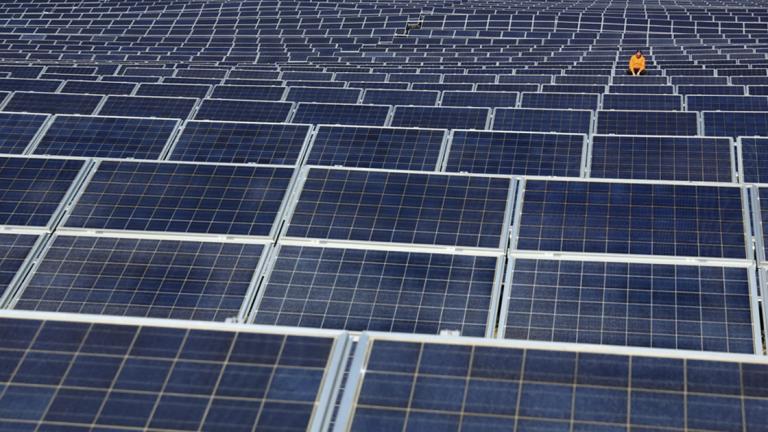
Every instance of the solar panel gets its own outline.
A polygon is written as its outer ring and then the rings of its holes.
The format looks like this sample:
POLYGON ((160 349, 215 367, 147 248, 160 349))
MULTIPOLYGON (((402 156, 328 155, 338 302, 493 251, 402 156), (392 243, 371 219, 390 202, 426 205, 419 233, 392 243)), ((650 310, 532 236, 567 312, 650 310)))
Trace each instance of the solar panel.
POLYGON ((710 136, 727 136, 735 138, 741 136, 768 136, 768 114, 764 112, 702 112, 704 128, 704 134, 710 136))
POLYGON ((4 394, 0 410, 5 428, 27 430, 31 424, 42 429, 80 430, 85 423, 95 430, 273 430, 277 429, 308 430, 320 428, 326 416, 327 401, 345 342, 335 334, 311 335, 305 332, 274 333, 269 330, 212 324, 194 329, 166 326, 115 324, 113 320, 86 322, 4 318, 0 322, 0 342, 4 355, 4 394))
POLYGON ((0 304, 4 304, 6 297, 12 293, 8 290, 14 288, 15 280, 22 275, 18 275, 25 264, 40 238, 38 235, 26 234, 0 234, 0 304))
POLYGON ((723 85, 681 85, 677 87, 677 93, 682 96, 691 95, 743 95, 744 93, 743 87, 739 86, 723 85))
POLYGON ((310 129, 309 125, 265 123, 247 123, 200 121, 188 121, 183 128, 169 158, 173 160, 202 162, 280 164, 292 165, 298 162, 310 129))
POLYGON ((11 154, 20 154, 24 152, 27 147, 37 135, 41 126, 49 119, 47 115, 9 113, 0 113, 0 153, 11 154))
POLYGON ((487 108, 431 107, 397 106, 396 105, 391 123, 392 126, 407 127, 418 127, 451 129, 455 128, 460 129, 485 129, 490 112, 487 108))
POLYGON ((309 102, 332 103, 349 103, 353 104, 359 101, 361 94, 361 90, 357 89, 331 88, 317 87, 290 87, 287 92, 286 96, 286 100, 296 102, 309 102))
POLYGON ((493 174, 559 176, 580 176, 583 154, 586 150, 585 135, 531 133, 523 132, 490 132, 457 130, 453 132, 445 171, 493 174))
POLYGON ((270 236, 293 174, 293 168, 259 166, 117 161, 101 161, 65 222, 66 227, 96 229, 270 236))
POLYGON ((552 81, 552 76, 548 75, 534 75, 531 74, 527 75, 498 75, 498 83, 511 83, 534 84, 550 84, 552 81))
POLYGON ((56 114, 92 114, 101 101, 102 97, 94 95, 69 94, 49 93, 33 93, 15 92, 3 107, 2 111, 11 112, 26 112, 56 114))
POLYGON ((498 248, 503 242, 511 183, 510 178, 342 169, 311 168, 307 172, 302 191, 290 220, 286 235, 291 237, 424 244, 432 245, 498 248))
POLYGON ((762 243, 763 251, 758 251, 758 259, 764 263, 768 258, 768 243, 765 238, 768 238, 768 230, 766 230, 766 226, 768 226, 768 205, 765 204, 768 202, 768 188, 764 187, 759 187, 757 191, 758 203, 752 205, 759 206, 760 214, 760 221, 753 221, 760 228, 756 228, 756 231, 761 231, 762 237, 762 243))
POLYGON ((289 114, 293 108, 293 104, 289 102, 251 101, 219 99, 207 99, 203 100, 194 117, 197 120, 247 121, 248 122, 283 122, 287 120, 289 114))
POLYGON ((285 87, 271 86, 250 86, 228 85, 218 85, 214 88, 211 98, 230 99, 263 100, 272 100, 277 101, 282 100, 285 91, 285 87))
POLYGON ((602 85, 573 85, 553 84, 555 85, 547 84, 543 84, 541 91, 547 93, 571 93, 584 94, 582 93, 591 94, 602 94, 606 92, 606 86, 602 85))
POLYGON ((238 316, 253 279, 264 249, 261 244, 230 243, 58 235, 47 249, 13 306, 16 309, 26 310, 219 321, 238 316))
POLYGON ((494 92, 500 91, 505 92, 516 92, 520 93, 527 92, 539 92, 541 87, 537 84, 477 84, 477 85, 475 90, 479 91, 494 92))
POLYGON ((62 88, 61 93, 95 94, 108 95, 112 94, 119 95, 130 95, 133 91, 136 84, 133 83, 107 82, 79 81, 67 81, 62 88))
POLYGON ((768 138, 746 137, 739 138, 740 153, 742 169, 741 170, 743 181, 751 183, 768 183, 768 159, 765 154, 765 149, 768 145, 768 138))
POLYGON ((362 103, 371 104, 394 105, 417 105, 424 106, 435 105, 441 92, 435 91, 391 90, 366 90, 362 103))
POLYGON ((106 100, 100 109, 98 114, 102 116, 152 117, 186 119, 197 104, 197 99, 189 98, 156 97, 152 96, 120 96, 110 95, 106 100))
POLYGON ((607 178, 694 181, 728 182, 733 181, 731 140, 723 138, 641 136, 593 135, 590 177, 607 178))
POLYGON ((724 358, 687 353, 658 355, 651 351, 618 349, 590 352, 591 348, 513 341, 492 343, 427 336, 407 338, 377 334, 359 343, 346 388, 337 430, 352 431, 419 430, 508 431, 584 431, 603 432, 623 430, 759 430, 763 426, 768 397, 763 385, 768 364, 755 356, 735 355, 724 358))
POLYGON ((638 94, 603 94, 602 108, 606 110, 635 110, 658 111, 677 111, 682 110, 682 97, 677 95, 660 95, 638 94))
POLYGON ((0 78, 0 91, 20 91, 43 92, 56 92, 62 82, 58 80, 29 79, 11 78, 0 78))
POLYGON ((592 112, 583 110, 525 109, 503 109, 499 108, 494 111, 493 129, 498 130, 545 132, 578 133, 585 134, 590 133, 592 112))
POLYGON ((597 111, 597 133, 602 134, 647 135, 690 136, 698 135, 698 123, 697 114, 693 112, 675 112, 669 111, 665 112, 643 111, 597 111))
POLYGON ((139 96, 153 96, 176 97, 185 97, 202 99, 206 97, 211 86, 206 85, 182 84, 169 84, 165 83, 161 84, 147 83, 140 84, 135 94, 139 96))
POLYGON ((442 91, 468 91, 473 90, 474 86, 473 84, 463 83, 414 83, 410 86, 412 90, 442 91))
POLYGON ((516 249, 525 250, 680 256, 745 259, 745 229, 743 220, 741 192, 738 187, 635 183, 610 183, 604 182, 530 180, 526 182, 516 249))
POLYGON ((291 121, 295 123, 321 124, 342 125, 356 125, 385 126, 389 114, 390 106, 381 105, 326 104, 315 103, 299 103, 294 114, 291 121))
POLYGON ((609 88, 609 93, 620 94, 659 94, 657 95, 665 94, 670 95, 675 94, 674 86, 668 85, 611 85, 609 88))
POLYGON ((317 165, 370 168, 430 171, 436 170, 440 158, 445 131, 432 129, 416 129, 342 126, 321 126, 317 129, 306 164, 317 165))
POLYGON ((483 336, 489 334, 490 312, 498 282, 497 263, 501 258, 462 255, 282 245, 278 251, 277 258, 259 295, 255 313, 255 323, 262 324, 342 329, 353 331, 369 330, 437 334, 442 330, 458 331, 465 336, 483 336))
POLYGON ((735 96, 691 95, 686 97, 686 101, 687 109, 691 111, 768 111, 768 96, 735 96))
POLYGON ((522 93, 521 108, 536 108, 567 109, 597 110, 599 103, 599 95, 595 94, 559 93, 522 93))
POLYGON ((45 227, 52 223, 73 186, 77 181, 85 164, 85 160, 75 159, 54 159, 11 157, 0 157, 0 224, 6 225, 36 227, 45 227))
MULTIPOLYGON (((406 90, 410 87, 408 83, 399 83, 377 82, 347 82, 347 88, 372 89, 381 89, 402 90, 406 90)), ((430 89, 422 89, 414 88, 414 90, 432 90, 430 89)))
POLYGON ((750 286, 748 269, 706 266, 630 263, 612 263, 578 260, 514 259, 511 281, 502 327, 506 338, 561 342, 567 342, 677 349, 753 353, 756 348, 752 318, 753 305, 750 296, 754 287, 750 286))
POLYGON ((57 115, 33 150, 33 154, 67 156, 102 157, 148 159, 159 159, 166 145, 175 132, 178 121, 163 119, 57 115))
POLYGON ((442 94, 441 106, 468 107, 487 107, 491 108, 500 107, 514 107, 517 103, 517 93, 507 92, 489 92, 469 91, 465 92, 457 91, 447 91, 442 94))

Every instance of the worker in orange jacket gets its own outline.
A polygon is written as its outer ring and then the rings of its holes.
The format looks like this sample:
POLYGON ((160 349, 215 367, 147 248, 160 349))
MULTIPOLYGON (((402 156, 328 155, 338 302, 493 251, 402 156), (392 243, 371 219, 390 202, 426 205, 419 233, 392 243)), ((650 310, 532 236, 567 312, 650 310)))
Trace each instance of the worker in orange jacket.
POLYGON ((638 75, 646 75, 646 65, 645 58, 639 49, 630 59, 629 64, 628 74, 637 76, 638 75))

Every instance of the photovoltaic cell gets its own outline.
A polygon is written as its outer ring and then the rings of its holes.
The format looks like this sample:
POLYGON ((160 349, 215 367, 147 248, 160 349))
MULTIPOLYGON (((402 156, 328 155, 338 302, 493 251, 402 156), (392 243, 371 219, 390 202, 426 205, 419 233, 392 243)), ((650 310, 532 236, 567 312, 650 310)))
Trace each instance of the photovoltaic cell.
POLYGON ((13 154, 22 154, 32 140, 37 134, 40 128, 47 119, 47 115, 24 114, 10 113, 0 113, 0 153, 13 154))
POLYGON ((27 112, 57 114, 92 114, 100 102, 103 96, 75 94, 45 93, 29 93, 17 92, 12 95, 10 100, 3 106, 3 111, 10 112, 27 112))
POLYGON ((363 103, 370 104, 397 105, 407 105, 430 106, 436 104, 440 92, 436 91, 392 90, 369 90, 365 92, 363 103))
POLYGON ((20 269, 31 252, 39 236, 27 234, 0 234, 0 298, 2 298, 5 292, 9 287, 17 273, 20 269))
POLYGON ((85 164, 84 160, 0 157, 0 224, 9 225, 43 227, 47 225, 62 202, 85 164))
POLYGON ((293 173, 292 168, 227 165, 114 161, 102 161, 66 221, 66 227, 102 229, 269 236, 293 173))
POLYGON ((768 136, 768 113, 762 112, 703 112, 704 131, 707 136, 727 136, 735 138, 741 136, 768 136))
POLYGON ((515 259, 508 304, 505 338, 677 349, 754 353, 754 338, 747 268, 705 267, 680 265, 515 259))
POLYGON ((744 182, 757 183, 768 183, 768 159, 765 150, 768 145, 768 138, 744 137, 740 139, 743 168, 742 176, 744 182))
POLYGON ((768 188, 760 187, 759 190, 758 195, 760 203, 760 211, 762 226, 762 230, 763 240, 765 252, 765 256, 768 257, 768 242, 764 239, 768 239, 768 230, 765 228, 768 227, 768 205, 765 203, 768 203, 768 188))
POLYGON ((390 107, 383 105, 364 105, 342 104, 300 103, 297 108, 292 120, 293 123, 325 124, 336 125, 355 125, 384 126, 387 120, 390 107))
POLYGON ((13 308, 27 310, 165 318, 221 321, 238 315, 264 247, 257 244, 223 243, 102 237, 57 236, 49 248, 16 302, 13 308))
POLYGON ((455 130, 451 142, 446 171, 492 174, 557 176, 580 177, 582 155, 585 139, 582 135, 530 133, 524 132, 491 132, 455 130))
POLYGON ((285 87, 271 86, 251 86, 229 85, 217 85, 214 89, 211 97, 222 99, 240 99, 269 101, 270 100, 277 101, 281 100, 285 91, 285 87))
POLYGON ((650 135, 687 136, 694 136, 698 134, 698 121, 696 112, 676 112, 630 111, 599 111, 597 115, 597 134, 650 135))
POLYGON ((291 164, 296 164, 309 131, 309 125, 262 123, 247 123, 200 121, 187 121, 170 156, 171 160, 226 163, 291 164))
POLYGON ((602 85, 576 85, 572 84, 568 85, 562 84, 544 84, 541 91, 545 93, 565 93, 588 94, 602 94, 606 92, 606 86, 602 85))
POLYGON ((287 236, 343 240, 369 241, 494 248, 501 246, 511 180, 507 178, 354 170, 312 168, 308 170, 307 177, 288 227, 287 236))
POLYGON ((79 430, 86 424, 95 430, 274 430, 279 429, 306 430, 321 417, 319 403, 322 388, 332 377, 329 371, 336 368, 333 354, 337 342, 333 337, 271 334, 241 330, 231 331, 16 319, 5 318, 0 321, 0 344, 3 354, 2 380, 4 391, 0 400, 0 411, 5 429, 28 430, 31 424, 49 430, 79 430))
POLYGON ((700 360, 682 357, 653 357, 653 353, 639 353, 632 355, 521 348, 520 343, 496 344, 445 343, 435 338, 429 342, 389 340, 379 336, 357 353, 366 355, 350 373, 356 380, 348 383, 346 401, 351 410, 350 417, 341 419, 343 430, 372 432, 397 430, 420 431, 445 430, 481 431, 556 431, 603 432, 623 430, 665 430, 679 432, 686 430, 760 430, 764 424, 764 414, 768 406, 768 393, 763 385, 768 365, 750 356, 738 357, 739 361, 700 360))
POLYGON ((371 168, 436 171, 445 131, 432 129, 413 129, 366 127, 320 126, 317 130, 307 161, 308 165, 318 165, 371 168))
POLYGON ((62 93, 94 94, 111 95, 109 94, 122 95, 129 95, 134 91, 135 83, 106 82, 80 81, 70 81, 72 80, 66 82, 62 88, 62 93))
POLYGON ((633 110, 656 111, 677 111, 682 110, 682 96, 674 95, 631 94, 605 94, 603 97, 602 109, 609 110, 633 110))
POLYGON ((722 85, 679 85, 677 88, 677 93, 682 96, 693 95, 737 95, 739 96, 744 95, 744 90, 742 86, 722 85))
POLYGON ((722 138, 639 136, 593 135, 590 177, 604 178, 727 182, 732 181, 731 148, 731 140, 722 138))
POLYGON ((497 258, 459 255, 291 246, 282 245, 256 309, 255 322, 261 324, 343 329, 354 331, 372 330, 377 331, 438 334, 441 330, 457 330, 464 336, 482 336, 486 334, 496 272, 497 258))
POLYGON ((580 110, 527 109, 503 109, 499 108, 494 111, 493 129, 498 130, 544 132, 579 133, 590 134, 592 111, 580 110))
POLYGON ((509 92, 498 92, 460 91, 447 91, 442 94, 441 106, 464 107, 486 107, 490 108, 503 107, 514 107, 517 102, 517 93, 509 92))
POLYGON ((358 102, 361 94, 361 90, 357 89, 331 88, 317 87, 289 87, 286 97, 286 100, 294 102, 309 102, 332 103, 349 103, 353 104, 358 102))
POLYGON ((101 157, 147 159, 155 159, 159 158, 166 144, 176 129, 177 121, 164 119, 134 118, 59 115, 55 118, 34 150, 34 154, 66 156, 101 157))
POLYGON ((398 106, 395 109, 391 125, 402 127, 419 127, 449 129, 485 129, 487 121, 490 111, 486 108, 430 107, 398 106))
POLYGON ((106 97, 108 98, 99 110, 99 115, 106 116, 152 117, 186 119, 189 115, 197 103, 197 99, 189 98, 156 97, 144 96, 117 96, 114 95, 106 97))
POLYGON ((691 111, 768 111, 768 96, 736 96, 692 95, 686 97, 687 109, 691 111))
POLYGON ((195 115, 195 119, 200 120, 240 121, 247 122, 283 122, 287 120, 289 114, 293 107, 293 103, 287 102, 253 101, 218 99, 204 99, 195 115))
POLYGON ((142 83, 139 87, 135 94, 139 96, 152 96, 175 97, 183 97, 196 98, 200 99, 205 98, 211 86, 206 85, 182 84, 168 84, 142 83))
POLYGON ((517 248, 523 250, 558 251, 729 258, 746 258, 741 194, 739 188, 730 187, 653 184, 629 184, 579 181, 547 181, 531 180, 526 182, 517 248))
POLYGON ((29 79, 11 78, 0 78, 0 91, 18 92, 22 91, 39 92, 56 92, 62 82, 58 80, 29 79))
POLYGON ((574 109, 589 110, 597 110, 599 102, 599 95, 593 94, 559 93, 522 93, 521 107, 526 108, 574 109))

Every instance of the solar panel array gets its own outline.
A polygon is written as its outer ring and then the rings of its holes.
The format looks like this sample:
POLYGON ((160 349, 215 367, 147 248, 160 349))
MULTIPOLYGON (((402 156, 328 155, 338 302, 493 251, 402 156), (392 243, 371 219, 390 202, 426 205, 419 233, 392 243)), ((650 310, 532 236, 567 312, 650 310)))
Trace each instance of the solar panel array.
POLYGON ((596 2, 462 1, 202 2, 198 0, 43 2, 11 0, 0 5, 0 429, 47 431, 453 430, 684 431, 764 430, 768 416, 767 310, 768 272, 768 184, 764 149, 768 142, 768 12, 756 2, 596 2), (626 61, 638 47, 646 54, 647 75, 629 77, 626 61))

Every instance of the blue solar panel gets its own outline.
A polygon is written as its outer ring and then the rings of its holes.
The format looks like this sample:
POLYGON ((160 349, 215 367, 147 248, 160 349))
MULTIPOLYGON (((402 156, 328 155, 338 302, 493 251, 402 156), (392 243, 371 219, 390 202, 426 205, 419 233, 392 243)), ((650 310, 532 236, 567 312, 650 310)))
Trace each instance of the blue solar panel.
POLYGON ((142 83, 138 88, 135 94, 139 96, 155 96, 178 97, 183 97, 196 98, 200 99, 205 98, 211 86, 205 85, 183 84, 168 84, 142 83))
POLYGON ((290 246, 282 245, 256 306, 255 324, 263 324, 342 329, 354 331, 372 330, 378 331, 437 334, 442 330, 452 330, 466 336, 483 336, 488 334, 489 313, 493 300, 498 258, 443 254, 290 246))
POLYGON ((523 250, 582 252, 730 258, 746 258, 741 193, 738 187, 698 186, 637 183, 632 184, 577 181, 546 181, 530 180, 526 182, 517 248, 523 250))
POLYGON ((595 94, 559 93, 523 93, 521 104, 521 108, 536 108, 567 109, 597 110, 599 103, 599 95, 595 94))
POLYGON ((692 95, 686 97, 687 109, 691 111, 768 111, 768 96, 734 96, 692 95))
POLYGON ((13 154, 21 154, 36 136, 41 127, 49 117, 46 115, 24 114, 10 113, 0 113, 0 153, 13 154))
POLYGON ((768 114, 761 112, 702 112, 705 135, 712 136, 727 136, 735 138, 741 136, 768 136, 768 114))
POLYGON ((4 295, 9 295, 6 291, 11 287, 17 274, 28 258, 39 238, 39 235, 21 234, 0 234, 0 302, 4 301, 4 295))
POLYGON ((366 90, 362 103, 371 104, 394 105, 413 105, 426 106, 435 105, 441 92, 433 91, 393 90, 366 90))
POLYGON ((566 93, 589 94, 602 94, 606 92, 606 86, 602 85, 556 85, 544 84, 541 91, 545 93, 566 93))
POLYGON ((442 106, 467 107, 487 107, 491 108, 502 107, 512 107, 516 106, 518 93, 508 92, 483 92, 475 91, 471 92, 451 91, 443 92, 441 103, 442 106))
POLYGON ((74 94, 44 93, 29 93, 15 92, 4 106, 2 111, 43 113, 56 114, 92 114, 102 99, 103 96, 74 94))
POLYGON ((271 86, 251 86, 229 85, 219 85, 215 87, 211 96, 212 98, 229 99, 266 100, 272 100, 277 101, 282 100, 285 91, 285 87, 271 86))
POLYGON ((670 85, 611 85, 609 88, 609 93, 622 94, 659 94, 657 95, 665 94, 670 95, 675 94, 674 87, 670 85))
POLYGON ((106 116, 152 117, 186 119, 194 108, 197 103, 197 99, 189 98, 152 97, 148 96, 117 96, 113 95, 107 97, 106 101, 99 110, 99 115, 106 116))
POLYGON ((490 112, 488 108, 430 107, 396 106, 391 123, 392 126, 407 127, 418 127, 451 129, 485 129, 490 112))
POLYGON ((728 182, 733 181, 732 168, 732 144, 729 139, 719 138, 599 135, 593 135, 590 177, 607 178, 728 182))
POLYGON ((682 96, 693 95, 743 95, 744 93, 743 87, 739 86, 723 85, 683 85, 681 86, 677 86, 677 93, 682 96))
POLYGON ((228 165, 115 161, 102 161, 65 223, 67 227, 78 228, 247 235, 270 236, 293 173, 291 168, 228 165))
POLYGON ((597 117, 597 133, 604 134, 649 135, 694 136, 698 134, 698 123, 697 114, 693 112, 676 112, 630 111, 599 111, 597 117))
POLYGON ((290 87, 286 95, 286 100, 294 102, 309 102, 332 103, 357 103, 361 95, 361 90, 357 89, 332 88, 316 87, 290 87))
POLYGON ((335 126, 321 126, 317 129, 307 161, 308 165, 319 165, 370 168, 435 171, 437 167, 445 134, 444 130, 335 126))
POLYGON ((104 82, 81 81, 66 81, 60 92, 65 93, 92 94, 97 94, 108 95, 112 94, 119 95, 127 95, 133 92, 135 85, 134 83, 104 82))
POLYGON ((387 120, 390 107, 383 105, 364 105, 342 104, 299 103, 291 122, 296 123, 323 124, 340 125, 355 125, 384 126, 387 120))
POLYGON ((134 118, 58 115, 53 121, 34 150, 34 154, 67 156, 102 157, 146 159, 156 159, 160 157, 165 146, 175 131, 177 124, 177 120, 134 118))
POLYGON ((768 203, 768 188, 760 187, 757 195, 759 199, 760 213, 761 218, 760 225, 762 229, 763 246, 764 250, 762 255, 761 260, 766 260, 768 256, 768 241, 765 240, 768 239, 768 230, 765 228, 768 227, 768 203))
POLYGON ((540 92, 539 84, 478 84, 476 89, 477 91, 494 92, 516 92, 520 93, 525 92, 540 92))
POLYGON ((171 160, 207 162, 276 164, 297 164, 310 128, 308 125, 264 123, 247 123, 200 121, 187 121, 170 155, 171 160))
MULTIPOLYGON (((205 99, 201 104, 195 115, 195 120, 212 120, 254 122, 282 122, 286 121, 293 107, 293 103, 287 102, 253 101, 218 99, 205 99)), ((303 123, 305 122, 294 121, 297 123, 303 123)))
POLYGON ((701 360, 669 355, 655 358, 652 352, 635 352, 631 355, 559 348, 555 345, 531 347, 521 342, 486 344, 423 338, 429 342, 416 340, 400 341, 381 335, 371 339, 357 349, 356 362, 351 370, 343 405, 350 408, 339 420, 339 430, 374 432, 398 430, 419 431, 559 431, 592 432, 682 430, 723 431, 758 430, 764 427, 768 396, 764 384, 768 364, 751 356, 740 356, 727 360, 701 360))
POLYGON ((258 333, 242 327, 218 327, 214 330, 113 324, 31 320, 5 318, 0 321, 0 346, 3 352, 2 378, 5 383, 0 408, 4 428, 10 430, 29 430, 30 425, 45 430, 82 430, 84 424, 95 430, 228 430, 302 430, 319 428, 325 415, 323 396, 337 369, 338 349, 344 344, 333 335, 307 336, 292 334, 258 333))
POLYGON ((747 268, 704 267, 685 265, 610 263, 600 262, 515 259, 508 298, 508 310, 502 312, 506 317, 505 338, 695 350, 753 353, 755 348, 748 272, 747 268))
POLYGON ((10 225, 43 227, 49 224, 75 182, 85 164, 85 160, 73 159, 56 159, 0 157, 0 224, 10 225))
POLYGON ((682 110, 682 97, 677 95, 662 95, 640 94, 603 94, 602 109, 609 110, 634 110, 657 111, 677 111, 682 110))
POLYGON ((741 154, 743 169, 741 174, 744 182, 757 183, 768 183, 768 156, 765 151, 768 146, 768 138, 750 138, 744 137, 740 139, 741 154))
POLYGON ((591 132, 591 111, 573 110, 531 109, 495 109, 494 114, 493 129, 498 130, 544 132, 578 133, 587 134, 591 132))
POLYGON ((585 150, 585 135, 552 134, 517 132, 490 132, 455 130, 453 134, 449 149, 446 171, 492 174, 563 176, 579 177, 581 172, 582 154, 585 150))
POLYGON ((287 236, 328 239, 409 243, 455 246, 498 248, 502 244, 511 182, 510 178, 458 176, 454 175, 311 168, 308 173, 287 231, 287 236))
POLYGON ((95 237, 57 236, 47 250, 14 305, 15 309, 45 311, 219 321, 238 316, 263 251, 263 245, 253 244, 95 237))
POLYGON ((56 92, 62 82, 58 80, 29 79, 9 78, 0 78, 0 91, 22 91, 45 92, 56 92))
POLYGON ((463 83, 414 83, 410 86, 412 90, 444 91, 468 91, 473 90, 474 86, 473 84, 463 83))

